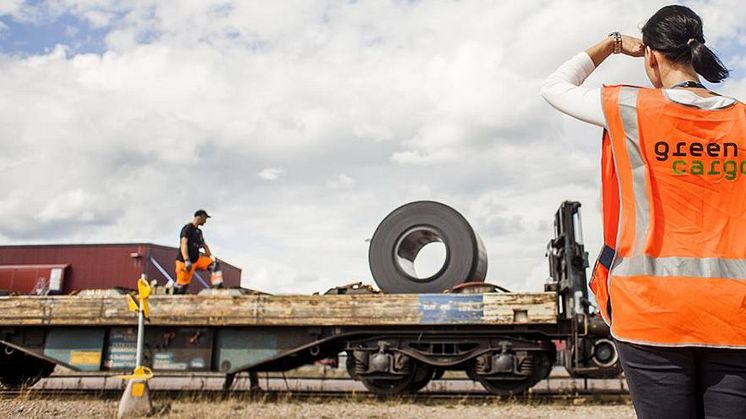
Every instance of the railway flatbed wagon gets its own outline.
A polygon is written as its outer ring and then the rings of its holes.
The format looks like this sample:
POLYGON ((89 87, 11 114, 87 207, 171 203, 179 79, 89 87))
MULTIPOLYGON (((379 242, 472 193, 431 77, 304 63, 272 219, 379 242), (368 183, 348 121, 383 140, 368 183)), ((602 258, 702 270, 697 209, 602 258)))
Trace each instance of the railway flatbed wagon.
MULTIPOLYGON (((575 238, 579 204, 566 201, 555 216, 555 237, 550 243, 548 254, 552 279, 542 292, 514 293, 482 282, 453 284, 451 272, 462 270, 456 278, 480 280, 480 270, 487 271, 479 239, 461 241, 456 250, 457 234, 443 219, 429 218, 425 207, 416 209, 426 220, 403 217, 395 211, 385 219, 372 239, 370 260, 374 276, 381 289, 403 284, 404 291, 376 293, 369 287, 355 285, 336 288, 324 295, 272 295, 251 293, 240 289, 206 290, 198 295, 154 295, 149 298, 149 316, 144 335, 144 363, 156 372, 218 372, 226 374, 228 384, 240 372, 285 371, 347 352, 346 368, 350 376, 377 394, 388 395, 417 391, 448 370, 461 370, 491 393, 504 395, 524 392, 549 374, 561 343, 565 366, 573 376, 604 377, 619 375, 618 357, 605 324, 589 310, 585 280, 587 255, 575 238), (450 258, 439 273, 425 279, 416 277, 408 265, 422 247, 433 240, 445 243, 450 258), (430 287, 442 287, 444 282, 450 285, 447 292, 433 293, 430 287), (411 293, 418 283, 429 292, 411 293), (386 245, 386 235, 396 237, 386 245), (468 260, 460 266, 453 259, 468 260)), ((126 372, 135 368, 137 317, 130 312, 127 296, 113 290, 65 296, 0 296, 0 383, 7 387, 29 385, 52 372, 56 364, 81 372, 126 372)))

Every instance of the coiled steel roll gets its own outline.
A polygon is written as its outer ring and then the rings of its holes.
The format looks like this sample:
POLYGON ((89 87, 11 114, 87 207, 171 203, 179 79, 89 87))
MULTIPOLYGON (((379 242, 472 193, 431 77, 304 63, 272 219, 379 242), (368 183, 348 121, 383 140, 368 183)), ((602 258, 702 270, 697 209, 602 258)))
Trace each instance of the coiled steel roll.
POLYGON ((374 279, 381 290, 386 293, 440 293, 459 284, 466 282, 484 282, 487 270, 487 255, 481 240, 469 223, 459 212, 444 204, 432 201, 416 201, 404 205, 391 212, 378 226, 371 240, 369 250, 369 265, 374 279), (435 242, 442 242, 446 250, 445 262, 438 272, 431 276, 420 278, 415 271, 414 262, 421 249, 428 244, 435 242))

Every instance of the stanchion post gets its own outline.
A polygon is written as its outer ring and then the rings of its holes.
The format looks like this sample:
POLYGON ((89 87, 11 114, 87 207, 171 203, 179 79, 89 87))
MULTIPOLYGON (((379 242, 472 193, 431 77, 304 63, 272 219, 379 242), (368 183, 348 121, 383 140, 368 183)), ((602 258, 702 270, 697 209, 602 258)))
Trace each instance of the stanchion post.
POLYGON ((142 273, 142 277, 138 281, 138 297, 139 303, 137 308, 138 322, 137 338, 136 357, 136 369, 142 367, 144 342, 144 334, 145 311, 149 311, 149 306, 148 299, 151 292, 149 284, 147 282, 146 275, 142 273))
POLYGON ((143 356, 145 329, 145 319, 149 317, 149 298, 152 293, 152 289, 145 274, 142 274, 138 281, 138 293, 137 300, 131 295, 127 295, 129 310, 137 313, 138 321, 135 368, 132 374, 118 377, 127 380, 127 385, 119 404, 118 418, 143 416, 151 414, 153 410, 148 383, 153 374, 150 368, 143 366, 143 356))

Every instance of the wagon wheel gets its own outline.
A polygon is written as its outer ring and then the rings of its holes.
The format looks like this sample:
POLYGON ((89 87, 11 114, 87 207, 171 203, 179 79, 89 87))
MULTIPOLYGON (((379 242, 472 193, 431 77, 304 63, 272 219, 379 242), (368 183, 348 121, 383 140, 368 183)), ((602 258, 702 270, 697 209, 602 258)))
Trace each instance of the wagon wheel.
POLYGON ((415 376, 414 372, 401 376, 393 376, 385 378, 362 378, 361 380, 363 384, 368 390, 377 395, 385 397, 397 395, 406 392, 411 384, 415 376))
POLYGON ((477 378, 481 385, 490 393, 501 396, 507 396, 521 394, 525 392, 536 383, 529 377, 522 379, 501 379, 489 378, 485 376, 477 375, 477 378))
POLYGON ((408 374, 397 376, 391 375, 385 378, 367 378, 359 377, 368 390, 380 396, 389 396, 406 393, 415 393, 425 387, 431 380, 436 369, 428 364, 414 361, 408 374))
POLYGON ((350 377, 355 380, 359 380, 360 378, 356 372, 355 371, 355 362, 354 357, 352 351, 347 351, 346 362, 346 369, 350 377))
POLYGON ((407 389, 408 392, 415 393, 425 387, 433 378, 435 372, 435 368, 431 365, 419 362, 415 366, 415 376, 411 383, 407 389))
POLYGON ((501 396, 510 396, 524 393, 547 376, 551 370, 552 365, 546 353, 536 353, 532 358, 532 373, 524 378, 516 379, 493 377, 477 374, 475 364, 468 367, 467 374, 471 377, 476 377, 482 386, 490 393, 501 396))

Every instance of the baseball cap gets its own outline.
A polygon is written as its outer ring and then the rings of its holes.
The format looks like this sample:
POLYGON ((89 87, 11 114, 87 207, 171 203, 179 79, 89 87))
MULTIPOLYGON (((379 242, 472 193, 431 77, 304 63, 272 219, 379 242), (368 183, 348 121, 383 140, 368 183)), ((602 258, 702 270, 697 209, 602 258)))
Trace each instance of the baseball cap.
POLYGON ((211 218, 204 209, 198 209, 194 214, 195 217, 199 216, 203 216, 207 218, 211 218))

